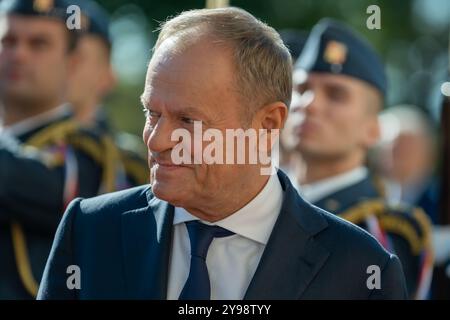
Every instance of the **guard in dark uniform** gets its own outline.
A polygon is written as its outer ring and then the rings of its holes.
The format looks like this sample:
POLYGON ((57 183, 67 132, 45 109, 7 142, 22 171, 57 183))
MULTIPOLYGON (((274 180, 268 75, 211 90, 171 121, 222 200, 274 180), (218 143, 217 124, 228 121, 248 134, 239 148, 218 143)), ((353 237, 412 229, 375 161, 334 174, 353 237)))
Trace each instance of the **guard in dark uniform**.
POLYGON ((91 197, 103 192, 110 192, 132 186, 148 178, 126 170, 119 152, 112 139, 94 127, 84 128, 73 118, 71 106, 65 102, 67 76, 76 61, 73 56, 80 30, 69 30, 65 24, 68 18, 67 7, 72 4, 61 0, 50 1, 38 0, 14 0, 1 3, 0 18, 6 27, 0 36, 2 45, 0 51, 0 105, 1 111, 0 140, 0 299, 29 299, 35 297, 56 228, 67 204, 76 197, 91 197))
POLYGON ((295 97, 290 111, 301 115, 301 120, 294 125, 297 142, 295 148, 301 156, 303 171, 291 179, 297 183, 299 192, 312 203, 360 226, 375 236, 386 249, 396 254, 402 262, 410 297, 416 299, 427 299, 432 274, 433 262, 430 234, 431 225, 425 214, 420 209, 403 206, 391 207, 385 200, 376 180, 365 166, 367 152, 379 139, 379 127, 377 115, 382 108, 387 87, 383 64, 371 46, 362 38, 342 23, 329 19, 323 19, 313 28, 301 54, 296 62, 293 76, 295 97))
MULTIPOLYGON (((75 118, 85 126, 94 127, 113 139, 114 143, 118 148, 127 173, 132 171, 136 177, 149 177, 149 171, 147 161, 147 149, 141 137, 133 134, 119 131, 114 128, 108 119, 103 101, 112 91, 116 84, 116 76, 111 64, 112 38, 109 31, 110 19, 108 14, 97 2, 90 0, 72 0, 71 3, 79 6, 82 14, 81 23, 83 32, 80 33, 76 50, 78 55, 77 68, 69 75, 68 99, 73 109, 75 118)), ((137 180, 140 185, 147 181, 137 180)))

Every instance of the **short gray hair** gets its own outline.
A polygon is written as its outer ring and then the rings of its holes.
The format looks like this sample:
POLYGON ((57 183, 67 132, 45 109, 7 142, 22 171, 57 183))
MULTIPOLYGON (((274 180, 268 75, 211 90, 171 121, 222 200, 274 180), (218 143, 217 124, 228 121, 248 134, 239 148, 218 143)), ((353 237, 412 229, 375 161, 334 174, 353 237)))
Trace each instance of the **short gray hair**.
POLYGON ((237 88, 247 104, 254 106, 250 111, 251 116, 260 107, 266 104, 281 101, 289 108, 292 92, 292 60, 291 55, 278 34, 274 29, 243 10, 235 7, 213 9, 200 9, 185 11, 161 24, 160 33, 154 48, 156 50, 167 39, 175 35, 183 35, 201 27, 205 26, 207 32, 216 39, 230 44, 233 51, 237 76, 237 88))

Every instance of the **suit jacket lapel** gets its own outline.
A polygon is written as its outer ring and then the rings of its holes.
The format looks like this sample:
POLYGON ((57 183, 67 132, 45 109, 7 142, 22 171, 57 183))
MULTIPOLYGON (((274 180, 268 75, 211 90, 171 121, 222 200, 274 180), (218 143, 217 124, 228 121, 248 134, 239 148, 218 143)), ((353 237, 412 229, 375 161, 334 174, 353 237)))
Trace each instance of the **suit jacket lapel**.
POLYGON ((253 300, 262 299, 287 299, 300 298, 329 256, 329 252, 314 240, 313 236, 327 227, 327 222, 315 209, 301 199, 285 175, 280 170, 278 174, 284 190, 284 197, 282 209, 273 230, 257 269, 244 298, 253 300))
POLYGON ((125 273, 125 281, 128 294, 127 299, 166 299, 169 259, 171 250, 172 228, 174 208, 166 202, 153 197, 150 190, 147 191, 148 207, 126 212, 122 215, 122 229, 123 257, 125 273))

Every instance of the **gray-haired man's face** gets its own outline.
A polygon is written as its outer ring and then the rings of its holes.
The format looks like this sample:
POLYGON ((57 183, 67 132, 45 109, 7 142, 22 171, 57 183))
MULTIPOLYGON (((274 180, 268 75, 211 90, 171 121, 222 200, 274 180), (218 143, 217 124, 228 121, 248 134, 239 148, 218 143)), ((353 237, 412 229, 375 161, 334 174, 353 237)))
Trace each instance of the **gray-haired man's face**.
MULTIPOLYGON (((151 168, 151 179, 153 192, 159 198, 182 207, 196 209, 209 203, 216 208, 220 201, 229 201, 233 194, 240 191, 258 171, 256 165, 210 164, 191 164, 175 165, 172 157, 174 148, 180 141, 172 141, 171 136, 175 129, 184 128, 194 136, 194 121, 201 121, 203 130, 216 129, 225 135, 225 129, 242 128, 242 102, 234 87, 235 71, 230 50, 222 46, 213 45, 207 38, 195 41, 186 48, 178 48, 176 39, 169 38, 157 49, 149 65, 142 101, 147 114, 143 137, 149 152, 149 164, 151 168)), ((189 158, 199 157, 193 145, 189 158)), ((201 142, 203 150, 209 143, 201 142)))

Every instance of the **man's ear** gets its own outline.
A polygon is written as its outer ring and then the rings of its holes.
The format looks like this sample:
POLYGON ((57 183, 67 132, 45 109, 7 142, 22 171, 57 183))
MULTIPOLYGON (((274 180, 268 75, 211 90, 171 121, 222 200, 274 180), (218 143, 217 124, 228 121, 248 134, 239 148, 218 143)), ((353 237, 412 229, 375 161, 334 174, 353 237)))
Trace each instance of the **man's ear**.
POLYGON ((102 97, 100 98, 104 98, 107 95, 111 93, 113 91, 117 84, 117 78, 115 74, 111 65, 110 64, 103 74, 100 85, 101 86, 101 90, 100 90, 102 97))
POLYGON ((259 125, 260 128, 268 130, 275 129, 282 129, 286 121, 288 113, 288 109, 286 105, 282 102, 276 102, 263 106, 257 113, 256 119, 258 119, 259 125))
POLYGON ((75 48, 70 52, 68 53, 67 66, 68 77, 75 73, 76 70, 81 62, 81 57, 77 48, 75 48))
POLYGON ((365 146, 368 148, 372 147, 374 145, 379 141, 380 137, 380 126, 378 117, 376 115, 372 117, 367 121, 367 126, 365 130, 364 141, 365 146))
POLYGON ((370 148, 378 142, 380 138, 381 132, 378 113, 382 107, 384 99, 381 94, 378 90, 364 83, 366 89, 365 90, 366 108, 361 109, 365 114, 367 118, 364 122, 364 127, 362 131, 363 139, 362 143, 365 148, 370 148))
MULTIPOLYGON (((265 130, 259 131, 259 138, 266 142, 264 145, 264 150, 270 154, 272 149, 274 145, 279 139, 280 130, 283 128, 287 118, 288 113, 288 109, 286 105, 282 102, 275 102, 270 104, 266 105, 260 109, 254 119, 257 119, 258 123, 255 124, 257 128, 265 130)), ((260 141, 257 146, 261 146, 260 141)))

